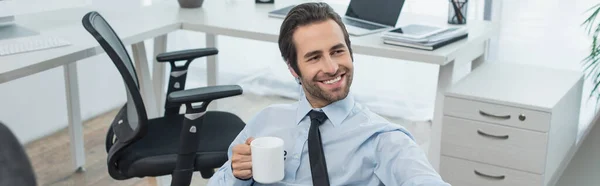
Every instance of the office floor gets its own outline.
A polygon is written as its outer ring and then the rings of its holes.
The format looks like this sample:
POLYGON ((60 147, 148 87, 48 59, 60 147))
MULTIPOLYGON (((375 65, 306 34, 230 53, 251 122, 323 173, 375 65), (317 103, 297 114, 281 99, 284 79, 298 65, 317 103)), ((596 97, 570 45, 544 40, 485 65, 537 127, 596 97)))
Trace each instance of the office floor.
MULTIPOLYGON (((114 110, 89 120, 84 123, 84 132, 86 160, 85 171, 82 173, 73 173, 71 166, 71 155, 69 149, 70 142, 68 132, 66 128, 54 134, 32 142, 26 145, 26 150, 32 162, 40 186, 105 186, 109 185, 132 186, 153 185, 153 179, 134 179, 123 181, 118 181, 113 179, 108 175, 106 167, 106 155, 104 143, 106 132, 109 125, 116 114, 118 110, 114 110)), ((224 110, 232 112, 240 116, 243 120, 247 121, 255 114, 266 106, 276 103, 289 103, 295 101, 278 97, 268 97, 249 94, 227 99, 217 103, 220 110, 224 110)), ((428 145, 429 122, 409 122, 393 118, 387 118, 392 122, 403 125, 417 137, 417 142, 426 150, 428 145)), ((202 179, 197 172, 192 185, 205 185, 207 180, 202 179)))

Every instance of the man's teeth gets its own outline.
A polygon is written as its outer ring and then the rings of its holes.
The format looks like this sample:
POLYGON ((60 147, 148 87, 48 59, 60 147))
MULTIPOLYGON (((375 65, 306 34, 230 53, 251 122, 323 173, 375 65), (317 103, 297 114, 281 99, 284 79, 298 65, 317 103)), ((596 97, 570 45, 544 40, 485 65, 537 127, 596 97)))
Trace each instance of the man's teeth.
POLYGON ((341 76, 339 76, 334 79, 326 81, 323 82, 326 84, 332 84, 338 82, 340 79, 341 81, 341 76))

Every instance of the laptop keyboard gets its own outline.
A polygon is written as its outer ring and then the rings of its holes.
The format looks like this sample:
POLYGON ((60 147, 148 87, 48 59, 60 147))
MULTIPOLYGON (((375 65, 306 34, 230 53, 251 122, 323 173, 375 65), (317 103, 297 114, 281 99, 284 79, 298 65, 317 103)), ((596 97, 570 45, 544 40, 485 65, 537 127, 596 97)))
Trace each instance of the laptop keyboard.
POLYGON ((386 27, 371 24, 362 22, 347 18, 343 18, 343 22, 348 25, 350 25, 361 28, 369 30, 374 30, 384 28, 386 27))

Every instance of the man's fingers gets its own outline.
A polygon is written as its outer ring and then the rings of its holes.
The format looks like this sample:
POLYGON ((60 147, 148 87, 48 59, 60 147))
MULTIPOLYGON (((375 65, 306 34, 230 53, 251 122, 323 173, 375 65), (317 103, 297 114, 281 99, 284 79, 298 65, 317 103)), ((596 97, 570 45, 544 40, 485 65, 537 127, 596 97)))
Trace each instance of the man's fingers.
POLYGON ((252 171, 250 170, 241 170, 239 171, 233 171, 234 176, 241 179, 250 179, 248 178, 252 177, 252 171))
POLYGON ((251 155, 251 150, 250 146, 245 145, 241 145, 238 150, 237 153, 240 155, 251 155))
POLYGON ((242 163, 238 163, 232 164, 233 171, 234 170, 251 170, 252 168, 252 162, 240 162, 242 163))
POLYGON ((252 144, 250 143, 255 139, 253 137, 249 137, 246 141, 246 144, 248 145, 252 144))
POLYGON ((240 156, 236 156, 232 158, 232 162, 237 163, 247 162, 251 162, 252 159, 250 155, 238 155, 240 156))
POLYGON ((249 146, 245 144, 241 144, 234 146, 232 150, 234 155, 236 154, 245 155, 249 155, 251 154, 251 150, 250 146, 249 146))
POLYGON ((251 151, 250 144, 254 139, 253 137, 249 137, 245 142, 245 144, 241 144, 234 147, 233 152, 234 150, 234 157, 232 157, 232 163, 233 173, 235 177, 243 179, 247 179, 251 177, 252 177, 252 172, 251 151))

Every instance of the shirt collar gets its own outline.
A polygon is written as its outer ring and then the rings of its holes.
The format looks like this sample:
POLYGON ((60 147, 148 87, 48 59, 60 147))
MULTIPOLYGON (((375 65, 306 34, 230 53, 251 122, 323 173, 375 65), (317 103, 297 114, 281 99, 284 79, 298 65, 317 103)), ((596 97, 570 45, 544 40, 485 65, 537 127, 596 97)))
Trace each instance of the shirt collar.
MULTIPOLYGON (((350 92, 345 99, 343 99, 330 104, 320 109, 325 113, 334 126, 339 126, 345 119, 349 114, 351 110, 354 106, 355 102, 354 98, 350 92)), ((319 108, 313 108, 308 101, 304 94, 301 94, 297 110, 296 119, 296 124, 299 124, 302 119, 308 114, 308 112, 314 109, 319 111, 319 108)))

